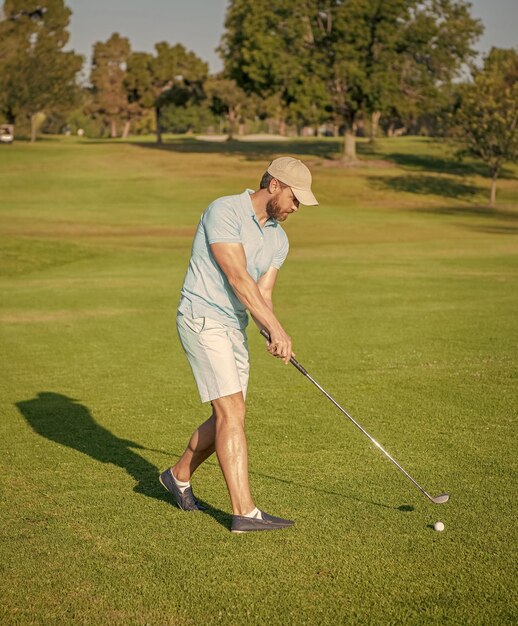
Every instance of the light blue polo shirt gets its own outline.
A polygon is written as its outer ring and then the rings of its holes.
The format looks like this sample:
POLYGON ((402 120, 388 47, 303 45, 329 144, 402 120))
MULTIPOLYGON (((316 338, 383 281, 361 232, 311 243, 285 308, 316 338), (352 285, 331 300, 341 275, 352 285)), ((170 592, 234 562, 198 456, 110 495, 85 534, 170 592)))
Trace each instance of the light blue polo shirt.
POLYGON ((202 215, 194 238, 191 257, 182 289, 178 312, 193 318, 206 317, 217 320, 229 326, 242 329, 248 325, 248 315, 244 306, 236 296, 225 275, 216 262, 210 249, 211 243, 242 243, 245 252, 248 272, 256 282, 272 267, 280 269, 288 253, 289 245, 287 235, 277 221, 271 218, 261 227, 255 213, 250 196, 253 190, 247 189, 243 194, 223 197, 216 200, 208 207, 202 215))

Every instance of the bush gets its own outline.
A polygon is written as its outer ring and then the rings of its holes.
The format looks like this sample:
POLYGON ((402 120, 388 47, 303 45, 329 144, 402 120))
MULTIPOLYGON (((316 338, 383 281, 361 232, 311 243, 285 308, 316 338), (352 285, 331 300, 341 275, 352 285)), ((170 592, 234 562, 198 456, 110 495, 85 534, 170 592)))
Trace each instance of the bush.
POLYGON ((219 126, 219 118, 212 113, 209 109, 201 105, 194 105, 187 107, 179 107, 170 105, 163 108, 161 117, 162 127, 165 132, 178 133, 185 133, 189 132, 198 133, 204 132, 209 126, 219 126))

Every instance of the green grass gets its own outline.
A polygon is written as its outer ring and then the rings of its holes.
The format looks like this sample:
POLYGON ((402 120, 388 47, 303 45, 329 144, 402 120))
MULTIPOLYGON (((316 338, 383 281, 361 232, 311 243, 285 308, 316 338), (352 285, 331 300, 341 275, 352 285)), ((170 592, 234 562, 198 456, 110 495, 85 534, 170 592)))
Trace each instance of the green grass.
POLYGON ((500 182, 497 208, 485 207, 489 183, 476 163, 457 164, 446 146, 426 139, 396 139, 358 146, 364 158, 391 162, 384 167, 337 169, 330 159, 339 147, 334 140, 221 145, 171 137, 161 150, 146 142, 93 142, 70 139, 0 147, 1 410, 1 624, 155 624, 506 624, 516 622, 516 477, 518 170, 510 167, 500 182), (174 329, 175 309, 197 219, 211 199, 255 185, 270 158, 283 153, 299 154, 312 165, 319 208, 304 208, 286 223, 292 250, 278 280, 275 308, 292 336, 298 359, 431 493, 451 492, 450 503, 438 507, 428 502, 305 378, 266 355, 258 333, 250 329, 252 368, 247 425, 253 495, 262 509, 297 520, 294 530, 238 537, 228 532, 230 506, 215 458, 202 467, 193 482, 198 496, 212 507, 208 515, 185 514, 176 509, 157 480, 158 471, 175 462, 193 428, 206 417, 174 329), (443 533, 434 532, 431 525, 440 518, 447 527, 443 533))

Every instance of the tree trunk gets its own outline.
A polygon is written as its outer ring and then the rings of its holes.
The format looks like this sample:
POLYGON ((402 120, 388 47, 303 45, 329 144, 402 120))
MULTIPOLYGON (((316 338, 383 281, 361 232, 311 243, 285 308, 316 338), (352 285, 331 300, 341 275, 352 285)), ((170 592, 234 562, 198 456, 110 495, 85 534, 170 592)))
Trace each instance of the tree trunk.
POLYGON ((117 121, 112 119, 110 123, 110 134, 111 138, 116 138, 117 136, 117 121))
POLYGON ((32 143, 36 142, 37 136, 37 114, 35 113, 30 115, 31 131, 31 143, 32 143))
POLYGON ((124 124, 122 135, 122 138, 125 139, 129 136, 130 129, 131 125, 131 121, 130 120, 126 120, 124 124))
POLYGON ((374 143, 378 134, 379 124, 381 113, 382 112, 376 111, 371 114, 370 138, 370 143, 374 143))
POLYGON ((235 133, 235 124, 236 118, 235 114, 231 109, 228 114, 229 128, 228 136, 227 137, 227 141, 233 141, 235 133))
POLYGON ((280 119, 279 122, 279 134, 282 136, 286 136, 286 122, 284 119, 280 119))
POLYGON ((156 138, 157 144, 162 144, 162 138, 161 117, 161 111, 159 106, 155 106, 156 126, 156 138))
POLYGON ((246 127, 245 123, 244 122, 240 122, 239 124, 238 131, 239 136, 241 136, 245 135, 246 127))
POLYGON ((351 163, 357 161, 356 148, 356 130, 357 126, 355 122, 352 122, 352 124, 346 124, 344 135, 344 151, 342 157, 343 162, 351 163))
POLYGON ((498 175, 498 171, 493 171, 492 176, 491 188, 490 199, 490 207, 494 207, 496 199, 496 188, 498 175))

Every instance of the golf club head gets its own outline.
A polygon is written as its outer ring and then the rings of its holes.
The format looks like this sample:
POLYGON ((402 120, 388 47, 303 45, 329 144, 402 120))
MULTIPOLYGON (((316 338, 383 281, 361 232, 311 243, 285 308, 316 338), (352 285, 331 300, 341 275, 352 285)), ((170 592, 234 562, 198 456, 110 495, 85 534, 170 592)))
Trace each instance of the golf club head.
POLYGON ((446 503, 449 499, 449 494, 441 494, 437 496, 431 498, 434 503, 439 504, 446 503))

